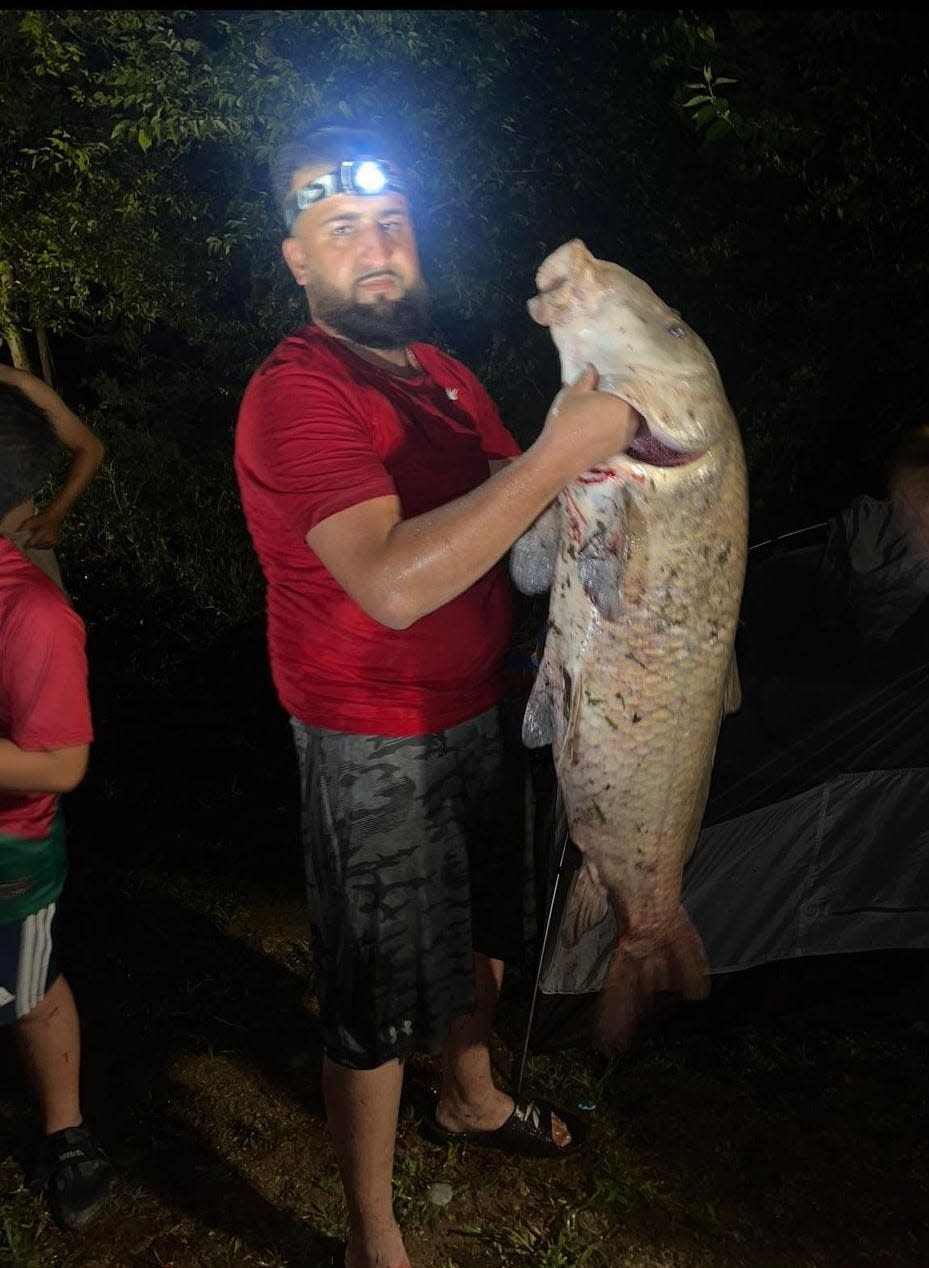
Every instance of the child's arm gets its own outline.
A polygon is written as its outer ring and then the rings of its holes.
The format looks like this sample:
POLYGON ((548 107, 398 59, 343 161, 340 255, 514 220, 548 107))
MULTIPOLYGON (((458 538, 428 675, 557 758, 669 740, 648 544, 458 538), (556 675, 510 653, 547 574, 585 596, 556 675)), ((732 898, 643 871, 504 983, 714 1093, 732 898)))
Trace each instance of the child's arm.
POLYGON ((36 376, 5 366, 0 366, 0 380, 18 388, 46 413, 58 440, 73 456, 60 489, 46 508, 14 527, 31 530, 26 545, 30 547, 52 547, 58 543, 62 523, 98 471, 105 453, 103 443, 77 415, 73 413, 53 389, 36 376))
POLYGON ((31 751, 22 749, 11 740, 0 738, 0 789, 22 792, 45 793, 63 793, 72 791, 81 781, 87 768, 89 745, 85 744, 49 751, 31 751))

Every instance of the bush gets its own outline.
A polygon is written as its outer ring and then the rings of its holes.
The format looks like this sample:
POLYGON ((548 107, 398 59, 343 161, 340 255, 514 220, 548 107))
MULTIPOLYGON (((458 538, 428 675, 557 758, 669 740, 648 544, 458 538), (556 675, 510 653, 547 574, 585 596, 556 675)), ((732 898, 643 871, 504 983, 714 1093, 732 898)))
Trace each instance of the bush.
POLYGON ((108 449, 102 468, 68 520, 60 557, 66 582, 80 612, 89 621, 113 622, 118 626, 149 624, 161 635, 201 644, 237 625, 259 618, 263 603, 263 582, 241 510, 232 464, 232 446, 208 456, 186 454, 175 439, 106 416, 89 419, 108 449))

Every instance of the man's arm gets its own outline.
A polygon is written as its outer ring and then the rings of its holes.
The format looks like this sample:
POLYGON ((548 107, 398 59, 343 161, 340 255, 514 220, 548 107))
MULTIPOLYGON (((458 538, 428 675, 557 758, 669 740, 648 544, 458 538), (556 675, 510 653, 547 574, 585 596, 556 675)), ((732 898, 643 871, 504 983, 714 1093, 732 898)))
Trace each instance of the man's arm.
POLYGON ((625 449, 633 438, 639 417, 629 404, 610 394, 596 392, 597 373, 590 367, 577 383, 559 392, 540 436, 526 452, 501 466, 489 479, 468 494, 430 512, 404 521, 397 496, 376 497, 328 517, 308 532, 306 540, 336 580, 372 618, 391 628, 402 629, 454 599, 486 573, 568 482, 625 449))
POLYGON ((71 791, 81 782, 88 764, 89 745, 85 744, 49 751, 29 751, 22 749, 11 740, 0 738, 0 789, 33 793, 63 793, 71 791))
POLYGON ((47 414, 59 442, 73 453, 73 457, 60 490, 44 510, 17 526, 31 531, 25 545, 32 547, 49 547, 57 544, 63 521, 100 468, 105 452, 102 442, 44 381, 31 374, 5 366, 0 366, 0 380, 18 388, 47 414))

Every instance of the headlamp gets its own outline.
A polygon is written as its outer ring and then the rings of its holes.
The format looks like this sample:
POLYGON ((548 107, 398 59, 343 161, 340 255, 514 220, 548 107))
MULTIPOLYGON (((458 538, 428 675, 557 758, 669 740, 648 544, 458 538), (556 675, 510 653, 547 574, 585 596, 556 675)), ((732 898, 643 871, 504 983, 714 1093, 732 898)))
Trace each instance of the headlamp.
POLYGON ((340 193, 370 196, 376 196, 390 191, 405 193, 405 185, 398 169, 387 160, 375 159, 365 159, 354 161, 344 161, 334 170, 316 178, 311 182, 289 194, 284 203, 284 214, 286 226, 289 232, 301 212, 322 199, 340 193))

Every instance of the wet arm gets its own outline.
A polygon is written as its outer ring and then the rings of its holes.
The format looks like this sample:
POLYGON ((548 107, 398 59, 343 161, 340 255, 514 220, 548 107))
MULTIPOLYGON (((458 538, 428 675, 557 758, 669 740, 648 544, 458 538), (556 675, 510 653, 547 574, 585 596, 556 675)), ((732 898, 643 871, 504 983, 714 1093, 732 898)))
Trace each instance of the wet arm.
POLYGON ((500 466, 489 479, 466 495, 432 511, 404 521, 396 496, 375 498, 328 517, 310 531, 306 540, 346 592, 374 619, 391 628, 402 629, 461 594, 491 568, 570 480, 628 446, 638 419, 629 405, 608 394, 595 392, 596 375, 592 373, 559 395, 539 439, 522 455, 500 466))

